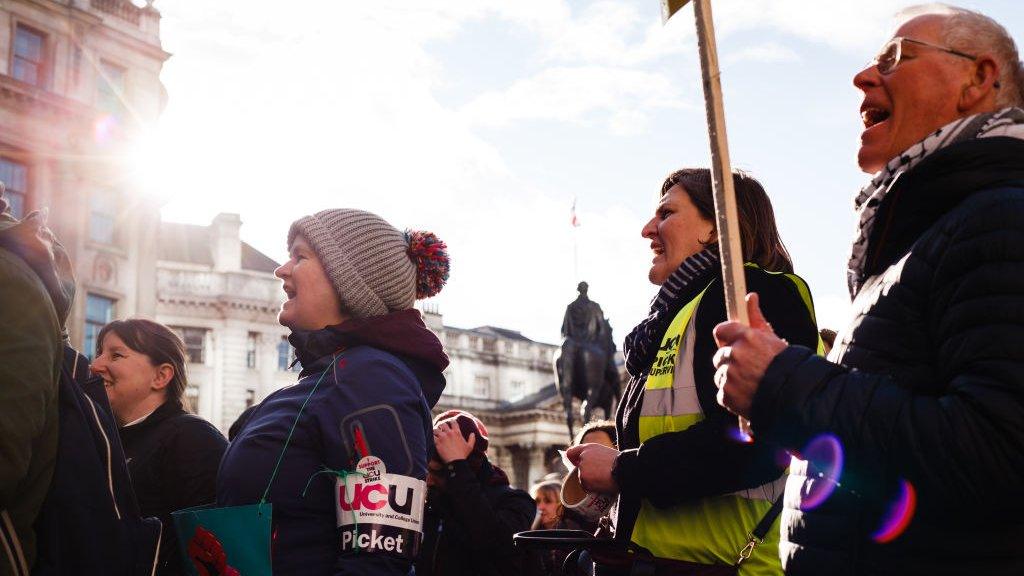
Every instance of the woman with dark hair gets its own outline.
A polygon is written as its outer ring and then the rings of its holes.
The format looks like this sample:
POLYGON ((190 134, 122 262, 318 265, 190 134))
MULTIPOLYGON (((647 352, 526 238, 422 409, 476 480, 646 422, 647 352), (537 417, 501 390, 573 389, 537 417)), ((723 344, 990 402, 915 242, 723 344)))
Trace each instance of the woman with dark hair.
POLYGON ((449 264, 445 244, 430 232, 401 232, 379 216, 356 209, 328 209, 295 221, 288 232, 289 260, 276 270, 286 296, 278 321, 292 330, 289 338, 303 366, 297 384, 274 392, 253 410, 234 438, 222 461, 217 486, 217 505, 236 508, 272 505, 269 534, 273 534, 272 570, 275 575, 409 574, 422 540, 428 449, 432 433, 430 408, 437 402, 444 387, 443 371, 449 362, 437 337, 426 327, 413 301, 438 294, 448 276, 449 264))
POLYGON ((208 422, 187 412, 182 401, 187 384, 185 347, 180 338, 164 325, 146 319, 129 319, 110 322, 97 335, 98 348, 90 370, 102 378, 119 430, 132 483, 143 516, 157 516, 163 524, 158 574, 168 576, 184 575, 171 518, 173 511, 214 501, 217 469, 227 444, 222 434, 208 422))
MULTIPOLYGON (((618 450, 589 443, 570 449, 567 456, 580 468, 581 481, 588 491, 619 494, 615 529, 616 538, 648 550, 660 573, 770 575, 781 574, 776 502, 783 491, 785 462, 779 460, 776 447, 743 437, 736 418, 717 404, 712 360, 717 348, 712 335, 713 327, 726 319, 710 173, 708 169, 687 169, 675 172, 665 180, 655 214, 642 230, 654 255, 648 279, 660 288, 648 315, 626 338, 623 349, 630 379, 616 414, 618 450), (757 544, 748 560, 737 563, 758 523, 768 526, 763 543, 757 544)), ((759 293, 764 313, 778 334, 795 344, 817 347, 817 333, 809 289, 792 271, 792 262, 779 237, 770 201, 758 181, 739 171, 733 174, 748 291, 759 293)))
POLYGON ((616 447, 616 434, 615 423, 610 420, 596 420, 588 423, 581 428, 577 433, 571 445, 574 446, 589 443, 595 443, 614 448, 616 447))

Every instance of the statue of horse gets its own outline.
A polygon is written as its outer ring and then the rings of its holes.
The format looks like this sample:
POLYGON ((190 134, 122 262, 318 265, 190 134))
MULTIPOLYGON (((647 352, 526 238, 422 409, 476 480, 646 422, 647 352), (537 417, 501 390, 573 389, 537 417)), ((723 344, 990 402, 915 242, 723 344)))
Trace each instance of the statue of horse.
POLYGON ((580 282, 577 287, 579 297, 567 306, 561 330, 563 341, 561 348, 554 357, 554 367, 557 387, 565 409, 570 438, 574 437, 572 406, 573 397, 582 401, 581 416, 584 424, 590 421, 595 407, 603 407, 606 419, 611 417, 613 396, 617 401, 619 393, 619 377, 614 362, 615 348, 610 325, 598 304, 588 298, 588 283, 580 282))
POLYGON ((605 418, 612 418, 613 402, 618 402, 620 395, 620 383, 618 369, 614 362, 615 346, 607 320, 603 319, 604 328, 601 341, 578 341, 567 337, 553 357, 557 388, 563 402, 570 439, 575 435, 572 402, 574 398, 581 400, 581 420, 584 425, 592 420, 595 408, 603 408, 605 418))

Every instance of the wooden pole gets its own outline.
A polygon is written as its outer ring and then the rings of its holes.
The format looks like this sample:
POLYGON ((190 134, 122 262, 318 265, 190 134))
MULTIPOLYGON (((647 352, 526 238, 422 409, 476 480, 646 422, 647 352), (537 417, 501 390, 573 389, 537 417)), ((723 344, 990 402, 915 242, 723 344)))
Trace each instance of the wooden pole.
POLYGON ((746 288, 743 267, 743 258, 734 187, 727 140, 723 99, 710 0, 694 0, 694 6, 710 143, 716 221, 720 250, 727 316, 731 320, 749 325, 745 303, 746 288))
MULTIPOLYGON (((745 302, 746 288, 741 240, 726 130, 723 98, 712 14, 711 0, 694 0, 694 9, 705 99, 711 154, 713 189, 716 217, 716 227, 719 242, 727 319, 750 325, 745 302)), ((741 416, 739 423, 740 430, 750 437, 750 423, 741 416)))

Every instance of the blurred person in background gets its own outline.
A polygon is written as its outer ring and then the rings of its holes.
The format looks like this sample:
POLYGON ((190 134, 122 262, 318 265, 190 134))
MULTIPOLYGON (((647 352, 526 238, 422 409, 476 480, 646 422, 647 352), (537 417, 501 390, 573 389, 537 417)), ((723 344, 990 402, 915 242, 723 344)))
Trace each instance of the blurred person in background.
POLYGON ((435 416, 433 432, 434 451, 429 462, 428 491, 424 546, 416 565, 416 576, 508 576, 539 573, 539 557, 513 547, 513 535, 529 529, 537 513, 534 501, 526 492, 511 487, 506 473, 490 462, 486 455, 489 442, 487 430, 481 421, 467 412, 453 410, 435 416))
POLYGON ((613 448, 616 448, 616 433, 614 421, 608 420, 597 420, 586 424, 577 434, 571 446, 590 443, 594 443, 613 448))
MULTIPOLYGON (((563 506, 560 498, 561 482, 544 481, 534 486, 531 491, 537 506, 537 516, 530 530, 560 530, 565 529, 580 530, 585 529, 583 525, 575 519, 580 517, 573 514, 563 506)), ((548 575, 560 575, 564 573, 563 566, 570 549, 553 549, 541 551, 540 555, 543 574, 548 575)))

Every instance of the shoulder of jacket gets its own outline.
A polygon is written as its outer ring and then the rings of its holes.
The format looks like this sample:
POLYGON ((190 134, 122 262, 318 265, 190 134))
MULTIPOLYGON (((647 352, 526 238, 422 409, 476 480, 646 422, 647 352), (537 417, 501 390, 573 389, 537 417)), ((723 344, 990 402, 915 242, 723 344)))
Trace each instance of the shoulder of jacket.
POLYGON ((939 228, 948 234, 954 234, 960 230, 981 232, 1000 229, 1024 229, 1024 185, 993 188, 975 193, 956 206, 940 220, 939 228))
POLYGON ((345 360, 340 367, 348 374, 356 378, 372 373, 377 370, 396 370, 407 375, 411 379, 415 380, 414 374, 402 359, 390 352, 367 345, 362 345, 347 350, 339 360, 345 360))
POLYGON ((49 294, 42 280, 25 260, 13 252, 0 245, 0 272, 3 276, 3 280, 0 284, 0 290, 7 292, 30 290, 36 293, 53 307, 49 294))
POLYGON ((188 412, 174 415, 164 421, 160 427, 167 431, 165 434, 172 435, 177 439, 185 439, 190 442, 206 440, 212 440, 216 442, 227 442, 223 434, 210 422, 197 415, 188 412))

